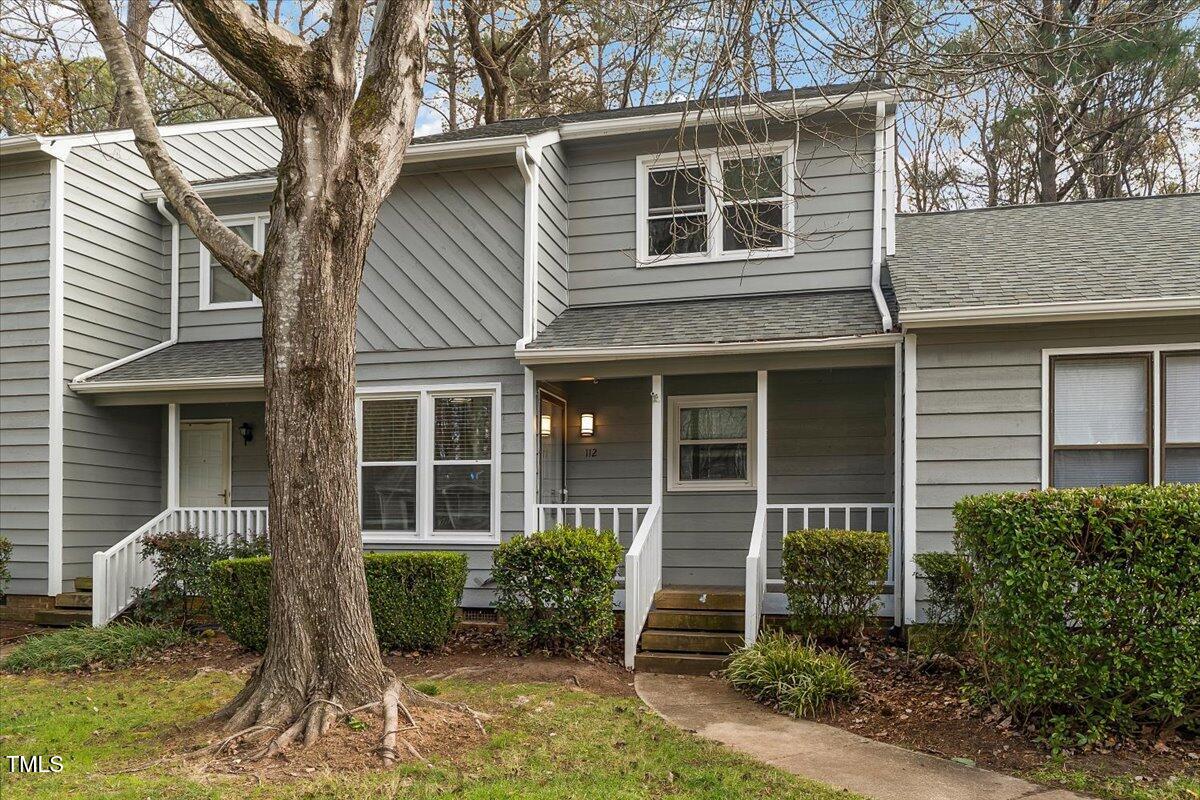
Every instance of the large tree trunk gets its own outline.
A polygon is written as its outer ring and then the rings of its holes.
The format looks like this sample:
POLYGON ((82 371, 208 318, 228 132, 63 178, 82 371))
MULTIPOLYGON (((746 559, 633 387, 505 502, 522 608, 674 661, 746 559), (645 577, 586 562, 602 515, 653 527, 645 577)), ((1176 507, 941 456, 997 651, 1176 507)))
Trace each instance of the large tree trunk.
POLYGON ((264 660, 242 694, 231 705, 230 729, 303 720, 307 740, 321 734, 342 710, 380 700, 393 677, 381 660, 369 611, 362 556, 357 493, 356 429, 354 416, 356 299, 367 246, 380 205, 373 192, 362 191, 376 176, 353 174, 363 159, 357 158, 345 124, 331 125, 331 120, 345 119, 345 109, 320 104, 312 112, 280 121, 283 143, 280 187, 263 264, 263 321, 271 547, 273 563, 269 640, 264 660))

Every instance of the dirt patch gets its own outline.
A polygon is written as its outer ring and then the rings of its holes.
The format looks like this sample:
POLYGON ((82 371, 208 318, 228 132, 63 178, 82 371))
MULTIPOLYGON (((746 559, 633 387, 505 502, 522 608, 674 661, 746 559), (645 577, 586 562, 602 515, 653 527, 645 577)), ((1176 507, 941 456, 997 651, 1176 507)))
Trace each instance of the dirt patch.
MULTIPOLYGON (((1037 738, 1037 731, 1020 728, 997 707, 980 707, 969 701, 962 690, 965 683, 962 667, 946 664, 934 666, 879 638, 869 639, 861 648, 847 651, 864 686, 859 699, 824 715, 820 720, 868 737, 946 758, 968 759, 984 767, 1010 773, 1025 774, 1049 763, 1052 754, 1037 738)), ((1065 753, 1065 767, 1099 775, 1140 775, 1153 782, 1177 775, 1200 776, 1200 741, 1175 737, 1161 742, 1148 735, 1141 738, 1111 741, 1065 753)))
POLYGON ((434 653, 394 653, 385 658, 386 663, 400 675, 410 682, 451 678, 499 683, 526 683, 535 682, 568 685, 601 695, 625 697, 635 696, 632 674, 623 667, 614 649, 603 650, 597 655, 576 659, 544 654, 519 655, 511 652, 497 633, 489 631, 459 631, 445 647, 434 653))

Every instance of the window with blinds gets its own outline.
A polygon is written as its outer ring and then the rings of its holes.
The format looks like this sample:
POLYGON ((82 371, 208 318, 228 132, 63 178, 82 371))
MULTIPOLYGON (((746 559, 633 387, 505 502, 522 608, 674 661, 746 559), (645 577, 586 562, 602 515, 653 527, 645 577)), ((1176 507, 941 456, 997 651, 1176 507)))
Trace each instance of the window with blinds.
POLYGON ((494 537, 495 498, 493 470, 496 435, 494 421, 495 392, 442 394, 432 390, 420 390, 404 396, 360 400, 360 480, 363 530, 422 539, 440 536, 494 537))
POLYGON ((1151 428, 1150 419, 1150 358, 1145 353, 1126 357, 1056 357, 1052 363, 1052 448, 1051 483, 1059 488, 1144 483, 1150 481, 1151 428))
POLYGON ((702 490, 726 490, 752 488, 754 484, 751 466, 754 447, 754 412, 755 394, 739 395, 679 396, 670 398, 670 456, 668 488, 675 491, 702 490))
POLYGON ((1200 483, 1200 352, 1164 353, 1162 363, 1163 440, 1162 457, 1162 477, 1164 482, 1189 483, 1200 483))

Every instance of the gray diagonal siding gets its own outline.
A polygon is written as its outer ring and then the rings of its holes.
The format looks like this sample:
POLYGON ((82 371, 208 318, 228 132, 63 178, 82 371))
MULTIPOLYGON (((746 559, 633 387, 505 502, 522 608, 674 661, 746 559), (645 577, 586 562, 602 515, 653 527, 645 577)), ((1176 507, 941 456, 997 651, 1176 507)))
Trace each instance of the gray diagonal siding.
MULTIPOLYGON (((360 352, 387 351, 421 348, 453 348, 514 343, 520 336, 523 265, 523 183, 514 165, 489 168, 403 176, 383 206, 367 257, 359 302, 358 345, 360 352)), ((199 310, 199 271, 200 245, 185 227, 181 236, 181 342, 256 337, 262 333, 260 309, 199 310)), ((266 211, 268 199, 230 201, 215 206, 221 214, 231 214, 266 211)))
MULTIPOLYGON (((869 287, 873 190, 874 132, 857 133, 844 126, 815 138, 801 138, 797 150, 795 255, 787 258, 674 265, 636 266, 636 156, 680 150, 676 137, 621 138, 619 142, 569 144, 570 179, 569 200, 570 305, 689 298, 733 294, 869 287)), ((710 146, 710 140, 686 143, 682 149, 710 146)), ((784 139, 793 138, 790 129, 777 134, 784 139)))
POLYGON ((538 274, 539 288, 537 318, 539 330, 554 320, 566 307, 568 296, 568 247, 569 170, 562 143, 544 147, 540 186, 539 209, 539 235, 538 274))
POLYGON ((48 510, 49 340, 50 161, 43 157, 29 160, 7 159, 0 168, 0 371, 4 380, 0 380, 0 533, 15 544, 10 568, 13 578, 6 591, 16 594, 44 594, 47 574, 46 555, 48 510))

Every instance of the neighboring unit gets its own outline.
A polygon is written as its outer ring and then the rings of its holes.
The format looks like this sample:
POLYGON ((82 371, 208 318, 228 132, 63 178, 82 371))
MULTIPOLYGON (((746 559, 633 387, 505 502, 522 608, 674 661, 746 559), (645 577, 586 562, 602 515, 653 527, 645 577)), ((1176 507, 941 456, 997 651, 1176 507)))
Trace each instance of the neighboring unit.
MULTIPOLYGON (((470 557, 465 607, 491 606, 490 555, 497 542, 559 521, 614 529, 627 551, 615 603, 625 611, 627 664, 648 668, 709 669, 731 645, 756 637, 762 615, 787 610, 778 571, 782 533, 804 526, 888 530, 895 547, 880 612, 902 625, 921 614, 914 553, 950 547, 953 501, 974 491, 1200 479, 1200 195, 896 216, 895 90, 869 84, 771 93, 752 103, 676 104, 507 122, 413 140, 402 176, 382 208, 365 268, 357 328, 360 503, 365 549, 459 549, 470 557)), ((260 303, 175 218, 124 130, 88 135, 0 139, 0 209, 3 534, 15 542, 9 609, 47 607, 65 590, 92 577, 92 620, 105 625, 151 575, 138 544, 150 532, 191 528, 221 538, 267 530, 260 303)), ((280 140, 273 119, 249 119, 163 128, 167 143, 187 175, 232 228, 257 248, 264 242, 280 140)))

